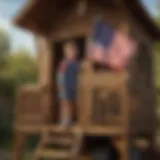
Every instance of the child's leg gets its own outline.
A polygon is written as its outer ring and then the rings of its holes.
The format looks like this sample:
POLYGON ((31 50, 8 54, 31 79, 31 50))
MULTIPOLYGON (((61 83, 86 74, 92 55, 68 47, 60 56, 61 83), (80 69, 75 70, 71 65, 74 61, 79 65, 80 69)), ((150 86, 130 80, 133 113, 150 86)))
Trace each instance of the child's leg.
POLYGON ((72 108, 71 104, 69 100, 62 100, 61 103, 60 119, 60 123, 63 125, 69 125, 72 121, 72 108))
POLYGON ((61 113, 60 117, 61 119, 61 123, 67 125, 71 124, 73 120, 75 111, 75 105, 74 101, 75 101, 76 92, 74 90, 70 89, 69 89, 64 92, 63 93, 61 97, 64 97, 61 100, 61 113))

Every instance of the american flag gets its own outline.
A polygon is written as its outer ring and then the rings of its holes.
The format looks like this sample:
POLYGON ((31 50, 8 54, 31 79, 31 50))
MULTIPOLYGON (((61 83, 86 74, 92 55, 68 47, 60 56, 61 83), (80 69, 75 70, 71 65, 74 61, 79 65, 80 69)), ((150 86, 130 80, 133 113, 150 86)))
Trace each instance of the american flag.
POLYGON ((131 38, 120 31, 101 21, 98 21, 94 27, 92 38, 89 44, 88 56, 92 61, 102 63, 107 65, 116 70, 123 69, 128 63, 130 59, 133 55, 135 53, 135 49, 136 47, 135 43, 131 38))

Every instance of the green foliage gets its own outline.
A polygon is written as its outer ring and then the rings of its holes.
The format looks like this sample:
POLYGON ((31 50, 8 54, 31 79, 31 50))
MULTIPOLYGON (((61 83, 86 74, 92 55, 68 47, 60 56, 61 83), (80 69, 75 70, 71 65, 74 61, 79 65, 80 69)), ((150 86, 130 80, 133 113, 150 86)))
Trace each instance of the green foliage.
POLYGON ((7 55, 9 54, 11 45, 10 37, 8 33, 1 29, 0 32, 0 64, 2 64, 4 59, 6 56, 7 55))
POLYGON ((5 66, 2 70, 1 68, 1 75, 3 75, 3 77, 6 77, 14 79, 18 84, 22 84, 26 83, 35 82, 37 77, 37 72, 38 74, 36 59, 30 55, 28 51, 24 50, 17 51, 19 52, 14 53, 6 58, 5 66))
MULTIPOLYGON (((156 91, 157 97, 157 104, 159 107, 160 103, 160 42, 157 42, 155 45, 154 49, 155 51, 155 67, 156 81, 156 87, 157 93, 156 91)), ((157 10, 157 12, 156 21, 160 29, 160 10, 159 12, 160 7, 160 3, 158 2, 156 6, 157 10)))
POLYGON ((6 77, 8 78, 4 77, 0 77, 0 96, 11 97, 15 98, 14 97, 14 96, 16 88, 16 81, 14 79, 10 78, 6 77))
POLYGON ((7 53, 9 51, 10 47, 10 38, 8 33, 2 30, 0 30, 0 52, 3 53, 7 53))
POLYGON ((28 51, 23 49, 11 54, 6 57, 5 56, 3 68, 1 66, 0 71, 0 98, 5 99, 10 103, 8 105, 8 103, 3 106, 3 104, 0 104, 0 109, 2 108, 2 110, 0 110, 0 142, 1 142, 0 147, 4 149, 6 147, 10 146, 11 143, 12 145, 13 138, 12 140, 13 124, 12 126, 13 119, 16 94, 17 87, 24 84, 25 83, 35 83, 37 79, 38 70, 37 67, 36 59, 30 55, 28 51))
POLYGON ((11 143, 13 140, 13 115, 14 111, 13 113, 13 108, 9 108, 11 109, 7 112, 6 110, 1 110, 0 123, 0 142, 1 140, 0 147, 3 148, 7 148, 11 146, 8 146, 12 144, 11 143))

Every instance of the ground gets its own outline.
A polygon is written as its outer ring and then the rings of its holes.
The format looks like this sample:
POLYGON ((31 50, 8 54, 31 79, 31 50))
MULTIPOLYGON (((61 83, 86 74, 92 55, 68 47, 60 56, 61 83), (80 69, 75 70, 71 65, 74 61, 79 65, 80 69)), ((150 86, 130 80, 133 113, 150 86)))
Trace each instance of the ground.
MULTIPOLYGON (((0 160, 13 160, 13 152, 7 151, 0 151, 0 160)), ((32 156, 33 158, 33 155, 29 152, 25 154, 24 160, 33 160, 32 156)))

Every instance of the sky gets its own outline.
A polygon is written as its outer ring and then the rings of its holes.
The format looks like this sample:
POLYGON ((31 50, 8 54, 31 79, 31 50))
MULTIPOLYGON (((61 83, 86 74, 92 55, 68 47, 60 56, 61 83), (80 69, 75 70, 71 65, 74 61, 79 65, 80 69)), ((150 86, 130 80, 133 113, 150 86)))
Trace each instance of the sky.
POLYGON ((142 1, 142 5, 143 3, 145 7, 146 6, 147 11, 150 13, 151 13, 151 15, 155 16, 157 14, 157 10, 156 5, 157 5, 159 0, 140 0, 142 1))
MULTIPOLYGON (((29 0, 0 0, 0 29, 2 28, 8 32, 11 38, 12 46, 12 50, 15 51, 20 48, 25 48, 29 50, 32 54, 35 54, 35 49, 33 35, 25 30, 21 30, 21 29, 14 26, 13 27, 12 21, 13 19, 20 10, 27 2, 29 0)), ((153 16, 156 15, 156 2, 160 1, 158 0, 141 0, 147 9, 153 16)))
POLYGON ((18 28, 12 24, 14 18, 24 5, 26 4, 27 0, 0 0, 0 29, 2 29, 6 30, 9 34, 11 38, 12 48, 13 51, 15 51, 19 49, 20 48, 24 48, 28 49, 33 55, 35 53, 35 49, 33 35, 25 30, 20 30, 22 29, 18 28))

